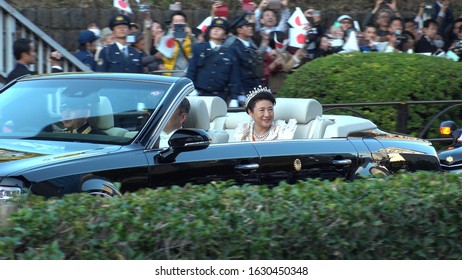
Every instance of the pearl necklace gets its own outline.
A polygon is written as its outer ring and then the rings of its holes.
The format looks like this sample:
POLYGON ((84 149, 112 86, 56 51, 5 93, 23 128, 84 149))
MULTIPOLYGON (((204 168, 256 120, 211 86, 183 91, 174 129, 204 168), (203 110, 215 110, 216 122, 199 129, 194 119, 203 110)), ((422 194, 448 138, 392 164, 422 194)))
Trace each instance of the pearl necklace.
POLYGON ((254 133, 253 133, 256 139, 256 140, 260 141, 264 140, 268 137, 270 130, 269 130, 265 133, 261 135, 258 135, 254 129, 254 133))

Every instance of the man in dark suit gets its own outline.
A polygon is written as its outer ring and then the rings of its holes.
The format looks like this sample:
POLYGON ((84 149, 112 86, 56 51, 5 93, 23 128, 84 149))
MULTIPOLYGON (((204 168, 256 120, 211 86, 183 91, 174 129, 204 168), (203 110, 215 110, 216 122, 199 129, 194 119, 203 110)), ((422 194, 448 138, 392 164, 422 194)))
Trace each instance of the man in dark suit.
POLYGON ((435 45, 435 40, 437 36, 438 24, 435 20, 429 19, 428 19, 424 21, 423 26, 423 35, 416 43, 414 49, 415 49, 415 53, 429 53, 433 54, 437 51, 439 46, 435 45))
POLYGON ((35 63, 37 54, 35 50, 35 46, 31 40, 23 38, 20 38, 14 42, 13 46, 13 50, 15 58, 17 62, 15 67, 8 75, 6 79, 6 84, 17 78, 26 75, 30 75, 37 74, 36 72, 29 70, 29 66, 35 63))
MULTIPOLYGON (((13 52, 17 63, 15 67, 8 75, 6 79, 6 84, 17 78, 22 76, 29 75, 33 75, 37 74, 37 72, 29 70, 29 66, 35 64, 37 55, 34 44, 31 40, 24 38, 20 38, 15 41, 13 45, 13 52)), ((50 54, 49 61, 52 67, 51 69, 51 73, 58 73, 63 72, 61 65, 61 57, 62 59, 61 52, 55 51, 50 54)))
POLYGON ((231 56, 228 48, 222 45, 228 33, 228 24, 226 20, 222 18, 215 18, 205 32, 209 41, 197 44, 193 48, 193 55, 189 62, 187 77, 192 80, 199 95, 204 96, 218 96, 227 101, 238 98, 234 95, 230 95, 229 88, 232 83, 231 78, 234 57, 231 56))
MULTIPOLYGON (((264 75, 262 54, 258 52, 258 50, 251 39, 254 34, 252 24, 246 18, 246 14, 243 14, 233 21, 233 23, 231 27, 236 37, 229 47, 231 56, 235 58, 235 64, 233 68, 232 81, 239 81, 233 84, 231 90, 231 95, 238 97, 239 106, 243 106, 245 101, 245 96, 252 90, 263 84, 263 80, 262 79, 264 75)), ((231 107, 237 107, 237 101, 232 99, 229 105, 231 107)))
POLYGON ((143 66, 141 60, 141 56, 139 52, 128 44, 127 37, 129 32, 130 20, 128 16, 121 14, 114 16, 110 21, 109 26, 113 31, 114 39, 114 43, 106 46, 100 52, 96 68, 96 72, 111 72, 134 73, 143 73, 143 66))

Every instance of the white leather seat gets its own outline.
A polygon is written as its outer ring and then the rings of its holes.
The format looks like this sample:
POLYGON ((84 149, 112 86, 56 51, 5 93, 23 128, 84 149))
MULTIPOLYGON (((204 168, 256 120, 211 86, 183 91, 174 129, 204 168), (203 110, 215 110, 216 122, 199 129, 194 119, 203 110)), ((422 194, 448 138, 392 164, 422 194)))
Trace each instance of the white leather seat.
POLYGON ((287 121, 294 118, 297 122, 297 128, 294 135, 294 139, 322 138, 325 130, 327 126, 334 123, 330 119, 322 118, 322 105, 317 100, 313 99, 287 98, 277 98, 275 108, 275 119, 281 119, 287 121))
POLYGON ((227 105, 225 101, 221 98, 219 97, 205 96, 199 97, 204 100, 207 107, 207 109, 209 116, 211 129, 222 130, 224 126, 224 122, 226 118, 227 112, 227 105))
POLYGON ((223 143, 228 142, 229 136, 224 130, 214 129, 210 129, 210 119, 206 104, 202 97, 188 96, 189 101, 191 106, 190 111, 186 120, 182 127, 187 128, 191 128, 202 129, 207 131, 213 143, 223 143))
POLYGON ((99 103, 94 104, 92 108, 92 116, 89 121, 93 128, 101 130, 109 135, 114 136, 124 137, 128 130, 123 128, 118 127, 114 127, 114 119, 112 107, 110 100, 105 96, 99 96, 99 103))

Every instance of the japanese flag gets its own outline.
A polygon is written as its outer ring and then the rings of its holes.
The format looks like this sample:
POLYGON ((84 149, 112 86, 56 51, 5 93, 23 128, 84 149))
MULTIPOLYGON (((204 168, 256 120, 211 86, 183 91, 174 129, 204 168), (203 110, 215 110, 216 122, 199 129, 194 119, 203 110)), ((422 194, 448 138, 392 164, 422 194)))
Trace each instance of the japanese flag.
POLYGON ((302 48, 305 46, 306 36, 306 32, 304 29, 300 28, 290 28, 289 31, 289 46, 291 46, 297 48, 302 48))
POLYGON ((160 38, 159 47, 158 45, 157 49, 164 57, 169 58, 169 59, 173 57, 175 46, 175 41, 174 37, 170 34, 168 34, 160 38))
POLYGON ((112 5, 118 9, 125 11, 129 13, 132 13, 132 11, 129 5, 129 0, 114 0, 112 5))
POLYGON ((300 8, 298 7, 297 6, 294 12, 290 17, 288 20, 288 24, 293 28, 303 28, 308 25, 308 21, 304 15, 304 14, 300 8))
POLYGON ((211 25, 212 19, 212 17, 210 16, 208 17, 201 22, 203 23, 200 23, 197 27, 197 29, 201 30, 202 33, 205 33, 206 30, 209 25, 211 25))

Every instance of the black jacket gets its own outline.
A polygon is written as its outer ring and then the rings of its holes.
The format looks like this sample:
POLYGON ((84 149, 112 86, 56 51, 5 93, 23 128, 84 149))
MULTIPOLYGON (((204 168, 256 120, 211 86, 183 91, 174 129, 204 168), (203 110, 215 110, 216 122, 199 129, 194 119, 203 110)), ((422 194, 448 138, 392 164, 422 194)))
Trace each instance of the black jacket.
POLYGON ((6 79, 6 83, 8 83, 17 78, 26 75, 33 75, 37 74, 37 72, 31 71, 27 68, 27 66, 21 63, 17 63, 15 67, 8 75, 6 79))

